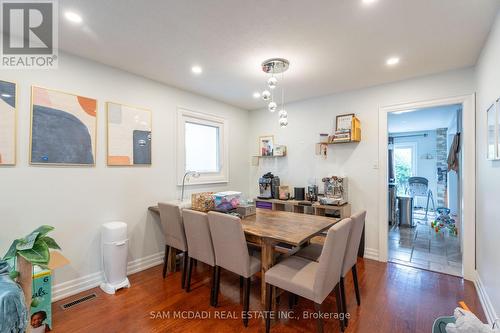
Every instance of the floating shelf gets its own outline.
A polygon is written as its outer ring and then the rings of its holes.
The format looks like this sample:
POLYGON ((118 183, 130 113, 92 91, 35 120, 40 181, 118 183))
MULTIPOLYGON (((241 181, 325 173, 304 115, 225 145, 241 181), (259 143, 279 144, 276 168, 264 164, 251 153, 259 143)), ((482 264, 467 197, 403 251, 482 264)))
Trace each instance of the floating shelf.
POLYGON ((256 155, 252 156, 252 166, 258 166, 261 158, 267 159, 274 158, 279 158, 286 157, 286 155, 281 155, 265 156, 256 155))
POLYGON ((335 142, 321 143, 317 143, 320 144, 326 144, 330 145, 339 144, 356 143, 358 143, 362 141, 360 140, 352 140, 348 141, 335 142))

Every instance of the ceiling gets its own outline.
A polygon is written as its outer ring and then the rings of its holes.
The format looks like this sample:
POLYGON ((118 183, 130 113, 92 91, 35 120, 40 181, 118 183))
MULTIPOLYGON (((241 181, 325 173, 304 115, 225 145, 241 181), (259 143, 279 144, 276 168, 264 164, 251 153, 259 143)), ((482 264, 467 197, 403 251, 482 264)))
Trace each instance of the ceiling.
POLYGON ((500 4, 500 0, 379 0, 369 5, 363 4, 362 0, 214 0, 210 1, 188 0, 150 0, 146 1, 124 0, 60 0, 59 46, 62 50, 246 109, 262 108, 266 103, 252 97, 253 92, 265 89, 266 76, 260 69, 261 61, 273 57, 283 57, 290 60, 290 69, 285 74, 286 101, 295 101, 444 71, 474 65, 486 38, 500 4), (80 26, 66 21, 62 13, 71 9, 84 17, 80 26), (387 67, 385 61, 389 56, 399 56, 402 60, 397 66, 387 67), (194 64, 203 67, 203 74, 195 75, 190 70, 194 64))
POLYGON ((402 133, 420 131, 434 130, 440 128, 447 128, 449 125, 453 117, 462 106, 460 104, 456 105, 433 107, 406 111, 401 113, 397 112, 388 113, 388 133, 402 133))

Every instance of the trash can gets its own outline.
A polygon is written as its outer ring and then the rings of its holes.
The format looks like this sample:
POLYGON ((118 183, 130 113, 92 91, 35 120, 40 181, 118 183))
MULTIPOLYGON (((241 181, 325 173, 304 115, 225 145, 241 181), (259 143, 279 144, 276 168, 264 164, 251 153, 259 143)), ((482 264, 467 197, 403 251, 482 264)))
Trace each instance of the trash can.
POLYGON ((399 226, 404 227, 414 227, 415 225, 413 219, 413 198, 409 196, 399 196, 398 199, 399 222, 399 226))
POLYGON ((101 240, 102 246, 102 258, 105 281, 100 287, 105 292, 109 294, 114 294, 118 289, 125 288, 129 288, 130 284, 126 274, 127 264, 127 249, 128 245, 127 232, 127 224, 123 222, 110 222, 102 225, 102 236, 101 240))

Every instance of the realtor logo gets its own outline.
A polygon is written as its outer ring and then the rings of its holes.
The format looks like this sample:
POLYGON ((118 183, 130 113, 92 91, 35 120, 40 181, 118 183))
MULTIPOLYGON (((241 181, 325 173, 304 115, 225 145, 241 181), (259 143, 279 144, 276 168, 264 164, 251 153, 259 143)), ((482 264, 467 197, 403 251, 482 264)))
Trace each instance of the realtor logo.
POLYGON ((25 68, 31 69, 36 68, 57 68, 58 50, 57 39, 57 3, 54 1, 42 1, 32 2, 9 0, 1 0, 1 7, 2 30, 1 53, 1 67, 18 69, 25 68))

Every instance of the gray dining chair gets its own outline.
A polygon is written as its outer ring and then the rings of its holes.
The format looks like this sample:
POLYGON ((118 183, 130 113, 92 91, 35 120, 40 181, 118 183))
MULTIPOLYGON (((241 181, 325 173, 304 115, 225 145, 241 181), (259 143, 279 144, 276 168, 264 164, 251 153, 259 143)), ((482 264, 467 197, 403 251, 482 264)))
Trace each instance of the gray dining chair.
MULTIPOLYGON (((365 225, 366 211, 361 212, 351 216, 352 221, 352 227, 350 231, 347 244, 347 248, 344 255, 342 271, 342 275, 340 281, 340 289, 343 307, 346 312, 347 307, 345 293, 344 279, 350 270, 352 272, 356 298, 358 307, 361 303, 357 269, 356 267, 358 250, 361 240, 363 229, 365 225)), ((297 256, 310 260, 318 261, 323 247, 323 245, 314 243, 308 246, 296 253, 297 256)), ((348 326, 348 320, 345 316, 344 324, 348 326)))
POLYGON ((215 256, 212 239, 209 226, 208 217, 206 213, 188 209, 184 209, 182 212, 184 228, 189 251, 188 255, 189 259, 186 286, 186 291, 190 293, 192 270, 195 259, 206 264, 212 267, 212 276, 210 300, 210 305, 214 306, 215 274, 215 256))
MULTIPOLYGON (((244 286, 243 308, 244 313, 248 313, 249 307, 251 276, 261 270, 261 262, 257 257, 250 256, 240 218, 231 215, 214 212, 208 212, 209 225, 215 253, 215 274, 214 306, 218 305, 218 299, 220 280, 220 269, 223 268, 236 274, 243 278, 244 286)), ((244 327, 248 327, 248 316, 244 315, 243 320, 244 327)))
POLYGON ((185 283, 188 255, 188 248, 181 213, 181 209, 178 205, 170 203, 160 203, 158 205, 160 214, 160 218, 165 234, 165 239, 166 243, 165 248, 165 254, 163 270, 163 278, 165 278, 167 269, 167 264, 169 255, 169 251, 181 251, 183 254, 183 268, 181 280, 181 286, 183 290, 185 287, 185 283))
MULTIPOLYGON (((351 218, 347 218, 337 223, 328 230, 325 242, 318 262, 296 256, 292 256, 275 265, 268 270, 265 275, 266 289, 266 310, 271 313, 273 292, 273 288, 279 288, 314 302, 315 310, 318 314, 317 326, 318 332, 323 332, 323 322, 321 314, 321 306, 323 302, 330 293, 335 290, 337 309, 338 313, 343 313, 339 287, 342 270, 343 259, 352 222, 351 218)), ((266 316, 266 333, 270 332, 270 315, 266 316)), ((343 319, 339 317, 342 332, 344 329, 343 319)))

